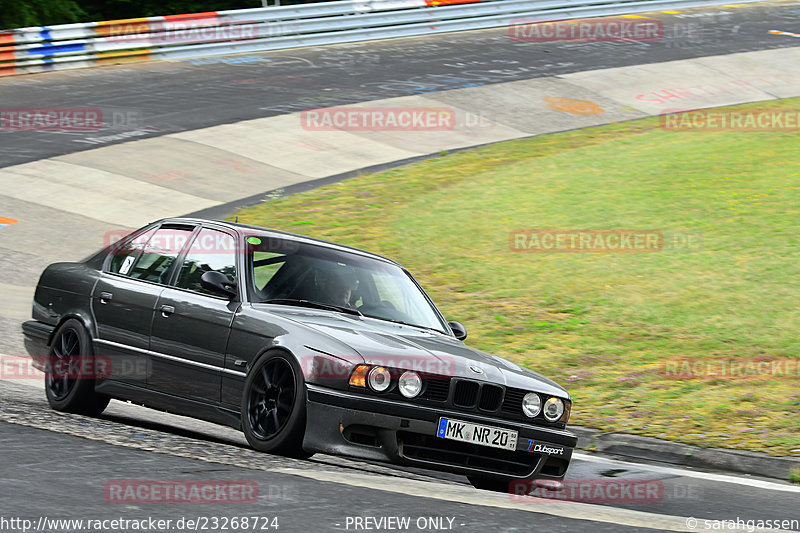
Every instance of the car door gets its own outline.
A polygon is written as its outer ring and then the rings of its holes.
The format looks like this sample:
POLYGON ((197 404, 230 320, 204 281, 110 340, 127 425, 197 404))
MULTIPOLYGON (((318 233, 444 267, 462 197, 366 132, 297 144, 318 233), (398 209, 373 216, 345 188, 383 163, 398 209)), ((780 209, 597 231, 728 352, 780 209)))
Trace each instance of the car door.
POLYGON ((109 379, 145 387, 150 368, 148 353, 153 311, 179 252, 194 230, 194 226, 163 225, 145 230, 123 245, 114 248, 107 259, 104 271, 93 291, 91 305, 97 328, 97 337, 95 341, 95 352, 108 357, 111 364, 109 379))
POLYGON ((159 297, 153 314, 150 347, 152 362, 152 373, 147 385, 150 389, 208 403, 219 403, 222 373, 230 330, 240 299, 231 300, 202 288, 200 281, 202 274, 211 270, 223 272, 231 282, 236 283, 238 274, 235 235, 212 227, 204 227, 196 235, 174 276, 174 286, 165 288, 159 297))

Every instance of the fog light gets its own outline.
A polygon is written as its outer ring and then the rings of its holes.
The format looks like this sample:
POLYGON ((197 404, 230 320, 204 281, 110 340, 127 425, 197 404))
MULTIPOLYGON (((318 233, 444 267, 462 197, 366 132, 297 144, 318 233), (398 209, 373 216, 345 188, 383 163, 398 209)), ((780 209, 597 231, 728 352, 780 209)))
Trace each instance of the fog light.
POLYGON ((531 418, 535 417, 541 412, 542 404, 539 395, 533 392, 530 392, 525 395, 522 402, 522 409, 525 415, 531 418))
POLYGON ((368 384, 375 392, 382 392, 388 389, 391 383, 391 377, 388 369, 381 367, 375 367, 368 373, 368 384))
POLYGON ((357 365, 349 379, 349 384, 352 386, 362 387, 366 387, 366 377, 369 370, 369 365, 357 365))
POLYGON ((555 397, 551 397, 545 402, 544 411, 544 415, 547 420, 552 422, 558 420, 562 415, 564 411, 564 405, 561 399, 555 397))
POLYGON ((410 371, 405 371, 400 377, 398 383, 398 387, 402 395, 407 398, 414 398, 422 391, 422 381, 420 377, 416 372, 410 371))

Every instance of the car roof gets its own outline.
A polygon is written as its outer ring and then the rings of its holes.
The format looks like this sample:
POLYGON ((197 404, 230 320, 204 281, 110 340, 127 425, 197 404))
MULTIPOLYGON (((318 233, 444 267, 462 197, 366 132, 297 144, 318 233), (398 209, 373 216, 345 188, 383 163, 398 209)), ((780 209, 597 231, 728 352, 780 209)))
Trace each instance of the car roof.
POLYGON ((283 231, 271 228, 267 228, 223 220, 185 217, 179 217, 175 218, 167 218, 152 222, 157 223, 177 224, 181 223, 202 224, 207 223, 230 228, 241 235, 249 233, 247 230, 256 231, 260 233, 266 233, 288 238, 293 240, 311 243, 331 249, 339 250, 344 252, 357 253, 361 255, 384 261, 403 268, 400 264, 386 257, 354 247, 349 246, 307 236, 283 231))

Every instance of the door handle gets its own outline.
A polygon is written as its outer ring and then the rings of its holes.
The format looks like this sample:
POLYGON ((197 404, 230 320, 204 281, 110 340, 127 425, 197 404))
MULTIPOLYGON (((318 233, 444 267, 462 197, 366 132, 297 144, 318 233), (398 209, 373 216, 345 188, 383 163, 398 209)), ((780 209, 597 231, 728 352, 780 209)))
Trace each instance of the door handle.
POLYGON ((160 309, 161 309, 161 312, 162 316, 166 318, 175 312, 175 308, 172 306, 166 305, 162 305, 160 309))
POLYGON ((109 292, 101 292, 99 296, 100 296, 100 303, 102 304, 106 304, 113 299, 113 294, 109 292))

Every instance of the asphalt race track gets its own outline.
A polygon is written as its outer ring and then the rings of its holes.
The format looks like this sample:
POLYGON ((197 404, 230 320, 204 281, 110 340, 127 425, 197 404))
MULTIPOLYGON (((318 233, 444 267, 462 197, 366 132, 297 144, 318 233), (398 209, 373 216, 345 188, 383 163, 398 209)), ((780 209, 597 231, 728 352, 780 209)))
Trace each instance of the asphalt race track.
POLYGON ((321 455, 303 462, 250 451, 237 431, 114 402, 99 420, 55 413, 48 409, 39 383, 5 383, 0 419, 0 435, 4 461, 0 486, 3 496, 2 515, 38 520, 42 515, 51 519, 82 519, 208 517, 260 516, 277 517, 282 530, 355 530, 346 526, 347 517, 409 517, 414 521, 424 517, 450 517, 456 531, 529 531, 533 528, 569 532, 656 530, 693 531, 686 520, 795 520, 799 487, 754 476, 737 477, 682 470, 663 465, 625 462, 605 457, 579 454, 567 476, 574 487, 605 485, 616 482, 654 483, 661 488, 650 501, 561 502, 551 493, 540 493, 544 498, 528 500, 475 490, 458 476, 427 473, 321 455), (236 506, 223 502, 200 505, 158 505, 118 503, 104 489, 106 485, 127 480, 216 481, 255 482, 258 486, 258 503, 236 506))
MULTIPOLYGON (((798 46, 798 38, 768 34, 770 30, 792 31, 800 17, 800 4, 792 2, 689 10, 678 14, 650 13, 664 22, 664 37, 656 42, 541 43, 512 41, 506 28, 452 34, 234 56, 220 56, 172 62, 160 62, 76 70, 7 78, 0 83, 0 104, 21 107, 99 107, 106 121, 119 132, 138 130, 141 138, 314 108, 349 104, 357 102, 600 69, 716 55, 798 46)), ((0 132, 0 167, 125 141, 133 138, 107 139, 117 132, 99 133, 0 132)))
MULTIPOLYGON (((61 519, 104 520, 172 520, 166 531, 244 531, 425 531, 502 532, 547 530, 563 532, 692 531, 750 531, 748 520, 796 520, 784 529, 800 530, 800 487, 780 480, 678 468, 668 464, 578 453, 566 477, 574 487, 607 487, 617 482, 651 484, 659 489, 649 498, 591 498, 567 503, 551 492, 536 500, 474 490, 462 477, 317 455, 306 462, 255 453, 234 430, 114 401, 99 419, 57 414, 48 408, 40 379, 0 379, 0 446, 4 452, 0 468, 0 531, 131 531, 131 526, 54 523, 61 519), (255 500, 240 504, 218 499, 210 503, 163 505, 113 500, 108 487, 128 480, 165 480, 211 484, 235 481, 257 487, 255 500), (237 516, 257 520, 258 527, 236 528, 230 520, 237 516)), ((0 131, 0 168, 133 140, 324 107, 616 67, 799 46, 797 38, 769 34, 770 30, 798 31, 800 2, 771 2, 651 14, 662 20, 666 31, 662 41, 577 44, 511 42, 505 29, 287 51, 86 69, 6 78, 0 81, 0 107, 99 107, 115 124, 98 134, 0 131)), ((42 219, 40 242, 32 243, 30 255, 40 261, 65 254, 69 244, 49 243, 48 225, 71 224, 74 219, 42 219)), ((35 279, 41 265, 22 262, 0 256, 0 285, 35 279)), ((1 351, 18 353, 21 347, 18 321, 0 316, 1 351)), ((0 227, 0 250, 4 254, 3 231, 0 227)))

